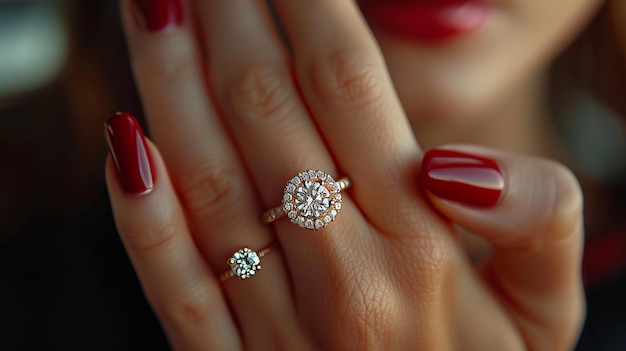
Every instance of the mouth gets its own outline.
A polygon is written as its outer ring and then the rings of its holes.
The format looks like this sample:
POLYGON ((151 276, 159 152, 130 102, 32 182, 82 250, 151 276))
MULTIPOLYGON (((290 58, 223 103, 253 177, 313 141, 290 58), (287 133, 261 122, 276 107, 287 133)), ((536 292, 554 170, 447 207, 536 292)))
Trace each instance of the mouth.
POLYGON ((427 43, 436 43, 448 41, 470 33, 483 26, 493 15, 494 6, 481 0, 363 0, 358 2, 363 14, 372 27, 393 35, 407 39, 427 43))

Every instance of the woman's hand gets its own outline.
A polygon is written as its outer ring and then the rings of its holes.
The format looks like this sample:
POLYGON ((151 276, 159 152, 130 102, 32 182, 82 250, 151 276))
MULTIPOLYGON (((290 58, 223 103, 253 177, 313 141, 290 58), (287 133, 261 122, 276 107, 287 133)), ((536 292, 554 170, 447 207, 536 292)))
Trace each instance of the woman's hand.
POLYGON ((117 226, 148 298, 176 349, 187 350, 287 349, 461 350, 566 350, 575 342, 584 312, 579 267, 582 243, 581 194, 572 173, 552 162, 473 146, 453 145, 423 155, 394 92, 380 52, 352 0, 276 1, 277 12, 290 44, 289 50, 283 45, 264 1, 122 1, 122 10, 134 71, 155 146, 145 141, 133 116, 121 112, 107 121, 107 134, 113 157, 107 164, 107 180, 117 226), (280 204, 285 183, 300 171, 317 168, 337 177, 348 174, 353 186, 343 193, 343 206, 336 220, 320 231, 304 230, 284 219, 269 225, 261 223, 260 213, 280 204), (280 244, 262 260, 263 269, 250 279, 220 281, 219 274, 229 269, 226 260, 243 245, 258 251, 275 241, 280 244), (458 225, 492 242, 493 255, 477 269, 469 262, 455 233, 458 225))

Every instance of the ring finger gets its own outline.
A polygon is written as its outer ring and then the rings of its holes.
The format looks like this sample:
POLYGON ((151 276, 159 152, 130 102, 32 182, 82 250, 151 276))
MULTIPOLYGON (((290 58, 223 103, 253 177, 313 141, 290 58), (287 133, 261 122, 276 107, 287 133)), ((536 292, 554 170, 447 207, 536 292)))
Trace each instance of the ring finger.
MULTIPOLYGON (((279 204, 286 182, 299 172, 309 169, 319 169, 335 177, 338 171, 300 95, 290 67, 290 60, 273 23, 265 1, 219 1, 201 2, 200 13, 204 29, 209 60, 210 73, 217 100, 265 205, 269 208, 279 204)), ((357 209, 347 196, 343 196, 344 201, 340 217, 321 232, 313 233, 305 229, 301 229, 284 219, 275 224, 289 267, 297 300, 306 306, 298 306, 307 309, 318 295, 325 295, 323 289, 333 289, 327 282, 329 272, 336 272, 335 277, 344 277, 343 271, 352 269, 346 258, 357 256, 364 244, 373 240, 357 209)), ((309 318, 311 313, 304 312, 309 318)))
POLYGON ((312 114, 336 159, 354 179, 353 195, 360 208, 376 227, 388 233, 409 232, 425 232, 406 222, 407 216, 402 216, 409 208, 412 213, 424 213, 424 206, 416 201, 414 192, 408 190, 413 188, 416 163, 421 157, 421 151, 393 87, 381 53, 358 9, 355 1, 321 0, 311 1, 274 0, 293 48, 296 76, 302 87, 302 94, 311 107, 312 114), (367 155, 367 157, 355 157, 355 155, 367 155))

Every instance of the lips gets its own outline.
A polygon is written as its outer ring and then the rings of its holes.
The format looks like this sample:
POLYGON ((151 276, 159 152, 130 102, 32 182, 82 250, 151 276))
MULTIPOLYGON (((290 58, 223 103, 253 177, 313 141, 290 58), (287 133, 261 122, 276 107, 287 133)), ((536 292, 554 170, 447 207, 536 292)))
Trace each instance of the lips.
POLYGON ((487 22, 493 13, 493 6, 482 1, 472 0, 416 0, 412 1, 406 0, 393 0, 389 1, 379 0, 366 0, 358 3, 365 17, 372 26, 385 32, 411 40, 435 43, 450 40, 469 33, 479 28, 487 22))

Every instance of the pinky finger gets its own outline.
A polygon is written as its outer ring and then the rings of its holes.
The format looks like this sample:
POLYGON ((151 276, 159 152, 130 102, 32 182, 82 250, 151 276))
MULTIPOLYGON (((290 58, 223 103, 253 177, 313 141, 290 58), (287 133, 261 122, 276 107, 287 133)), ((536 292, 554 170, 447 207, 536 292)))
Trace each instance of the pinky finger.
POLYGON ((153 145, 145 140, 139 125, 132 115, 125 113, 118 113, 107 120, 105 127, 107 139, 112 156, 107 159, 106 170, 106 179, 116 224, 121 238, 141 282, 145 294, 160 320, 174 348, 188 350, 222 349, 234 350, 241 349, 236 328, 223 297, 218 281, 208 267, 194 243, 187 228, 182 208, 176 196, 159 153, 153 145))

